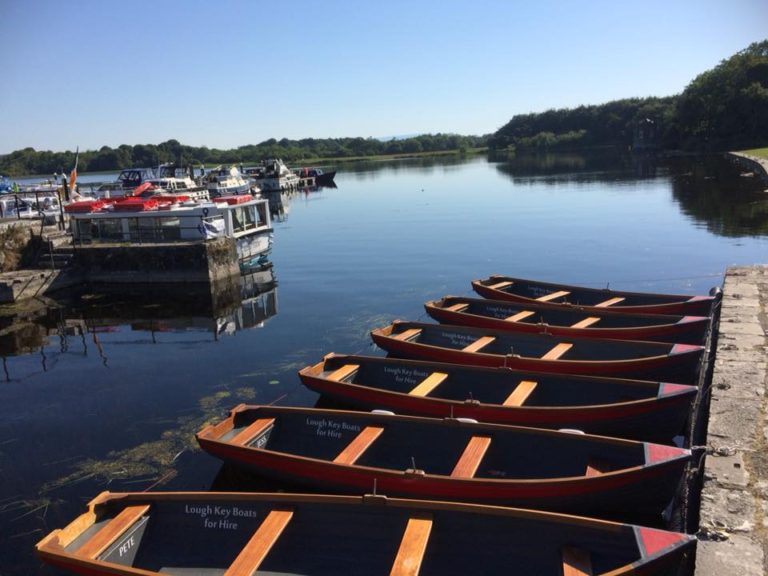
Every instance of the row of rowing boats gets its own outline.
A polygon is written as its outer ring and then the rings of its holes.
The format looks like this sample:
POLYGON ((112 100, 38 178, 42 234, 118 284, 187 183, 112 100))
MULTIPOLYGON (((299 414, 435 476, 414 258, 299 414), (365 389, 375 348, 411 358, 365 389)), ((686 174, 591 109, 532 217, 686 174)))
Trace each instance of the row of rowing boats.
POLYGON ((672 437, 683 434, 697 390, 695 384, 718 295, 689 297, 593 290, 495 276, 472 284, 485 299, 448 297, 425 304, 428 314, 442 324, 399 322, 372 331, 371 337, 390 357, 332 354, 298 372, 304 385, 348 407, 373 411, 239 405, 224 420, 201 429, 196 438, 205 451, 231 464, 262 475, 327 492, 353 495, 221 493, 104 493, 93 499, 84 515, 40 541, 37 551, 45 561, 82 574, 179 574, 241 576, 259 574, 532 574, 574 576, 676 573, 692 554, 696 539, 686 534, 625 523, 656 521, 673 500, 691 459, 691 451, 671 444, 672 437))

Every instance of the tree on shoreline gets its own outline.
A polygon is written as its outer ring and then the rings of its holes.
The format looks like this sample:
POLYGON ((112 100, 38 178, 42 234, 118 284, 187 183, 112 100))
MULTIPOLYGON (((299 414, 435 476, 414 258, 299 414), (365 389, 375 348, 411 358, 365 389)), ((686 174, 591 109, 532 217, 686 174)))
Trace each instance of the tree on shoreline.
MULTIPOLYGON (((111 171, 132 167, 153 167, 165 162, 175 162, 181 165, 252 164, 268 158, 278 157, 290 163, 299 163, 305 159, 328 158, 368 157, 389 154, 408 154, 422 152, 462 151, 486 146, 489 136, 466 136, 454 134, 426 134, 409 138, 384 141, 372 138, 347 138, 290 140, 285 138, 280 140, 270 139, 256 145, 248 145, 228 150, 186 146, 175 140, 170 140, 157 145, 150 144, 122 145, 114 149, 104 145, 97 151, 79 151, 80 172, 111 171)), ((50 174, 68 171, 74 163, 74 152, 63 152, 37 151, 32 148, 26 148, 0 157, 0 173, 15 176, 34 174, 50 174)))
POLYGON ((657 126, 657 146, 664 149, 723 150, 765 145, 768 141, 768 40, 752 45, 695 78, 680 95, 663 98, 639 98, 618 100, 599 105, 557 110, 515 116, 491 137, 489 144, 492 149, 518 148, 523 149, 571 149, 592 146, 632 146, 637 124, 648 119, 657 126))

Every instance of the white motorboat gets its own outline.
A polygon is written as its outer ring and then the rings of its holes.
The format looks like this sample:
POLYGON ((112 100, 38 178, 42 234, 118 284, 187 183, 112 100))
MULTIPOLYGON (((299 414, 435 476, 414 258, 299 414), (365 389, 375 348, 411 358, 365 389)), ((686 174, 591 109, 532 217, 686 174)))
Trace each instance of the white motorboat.
POLYGON ((300 180, 299 176, 294 173, 283 163, 281 159, 271 159, 262 161, 261 165, 251 168, 247 168, 245 172, 259 187, 263 191, 268 192, 277 191, 294 190, 298 188, 300 180))
POLYGON ((259 190, 256 184, 243 177, 237 167, 233 166, 226 168, 218 166, 213 169, 205 176, 204 181, 208 190, 210 197, 215 198, 224 196, 249 194, 252 195, 258 194, 259 190))

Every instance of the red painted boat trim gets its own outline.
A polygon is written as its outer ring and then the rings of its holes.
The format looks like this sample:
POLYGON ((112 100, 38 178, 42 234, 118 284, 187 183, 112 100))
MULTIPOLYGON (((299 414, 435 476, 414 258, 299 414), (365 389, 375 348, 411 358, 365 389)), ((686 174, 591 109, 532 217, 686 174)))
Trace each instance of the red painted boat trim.
POLYGON ((683 354, 698 351, 704 350, 703 346, 687 344, 674 344, 669 354, 672 355, 683 354))
POLYGON ((696 323, 706 321, 708 321, 708 318, 704 316, 687 315, 682 317, 677 323, 678 325, 683 324, 696 323))
POLYGON ((235 205, 245 203, 254 199, 251 195, 244 194, 242 195, 231 195, 214 198, 214 202, 218 202, 225 203, 229 205, 235 205))
POLYGON ((690 391, 696 388, 695 386, 671 383, 661 383, 660 388, 659 397, 670 396, 681 393, 685 393, 690 391))
POLYGON ((106 203, 100 200, 92 201, 89 200, 85 201, 80 201, 72 203, 64 207, 65 212, 70 213, 85 213, 101 211, 106 205, 106 203))
POLYGON ((670 460, 680 457, 685 457, 690 456, 690 451, 686 449, 666 445, 647 443, 646 446, 646 464, 648 465, 670 460))
POLYGON ((696 295, 686 301, 689 302, 696 302, 709 301, 713 300, 713 297, 709 296, 701 295, 696 295))
POLYGON ((637 537, 643 559, 656 555, 674 547, 686 541, 690 540, 690 536, 683 533, 671 532, 644 527, 636 527, 637 537))

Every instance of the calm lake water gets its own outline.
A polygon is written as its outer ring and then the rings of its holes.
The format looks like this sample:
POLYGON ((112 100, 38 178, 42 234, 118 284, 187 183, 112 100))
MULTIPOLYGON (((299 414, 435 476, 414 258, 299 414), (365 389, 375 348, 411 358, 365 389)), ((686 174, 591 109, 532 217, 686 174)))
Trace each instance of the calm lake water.
POLYGON ((716 158, 663 161, 623 157, 563 155, 499 162, 484 159, 427 159, 342 165, 336 179, 338 188, 282 196, 283 213, 276 218, 271 270, 249 278, 243 297, 191 293, 188 287, 123 295, 81 294, 52 307, 2 319, 0 397, 0 574, 58 574, 41 566, 32 553, 35 541, 83 512, 85 503, 102 490, 202 490, 227 486, 226 470, 196 448, 193 435, 204 423, 224 416, 229 408, 241 402, 313 405, 318 397, 301 385, 295 371, 332 351, 380 354, 370 343, 368 331, 396 319, 426 320, 423 302, 446 295, 471 295, 470 280, 497 273, 593 286, 664 292, 704 293, 721 283, 726 266, 765 262, 768 251, 768 196, 758 182, 716 158))

